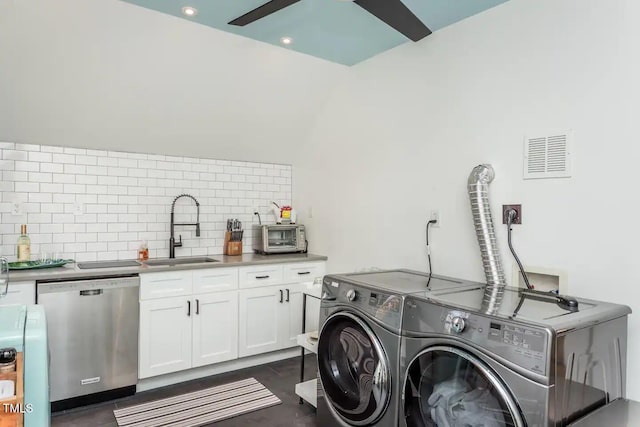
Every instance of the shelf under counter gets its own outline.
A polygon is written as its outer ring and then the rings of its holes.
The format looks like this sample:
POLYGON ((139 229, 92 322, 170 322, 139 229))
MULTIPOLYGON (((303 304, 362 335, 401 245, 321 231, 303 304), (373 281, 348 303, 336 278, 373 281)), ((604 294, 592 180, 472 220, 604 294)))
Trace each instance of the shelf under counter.
POLYGON ((317 409, 318 383, 318 379, 313 379, 308 381, 301 383, 296 384, 295 389, 295 393, 302 399, 310 404, 317 409))

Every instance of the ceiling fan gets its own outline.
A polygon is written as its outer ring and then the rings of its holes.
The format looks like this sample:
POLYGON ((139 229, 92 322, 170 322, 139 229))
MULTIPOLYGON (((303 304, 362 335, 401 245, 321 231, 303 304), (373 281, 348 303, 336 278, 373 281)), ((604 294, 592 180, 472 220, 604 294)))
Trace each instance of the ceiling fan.
MULTIPOLYGON (((353 2, 378 18, 413 41, 417 41, 431 34, 431 30, 399 0, 354 0, 353 2)), ((272 0, 260 6, 229 22, 229 25, 244 26, 298 2, 299 0, 272 0)))

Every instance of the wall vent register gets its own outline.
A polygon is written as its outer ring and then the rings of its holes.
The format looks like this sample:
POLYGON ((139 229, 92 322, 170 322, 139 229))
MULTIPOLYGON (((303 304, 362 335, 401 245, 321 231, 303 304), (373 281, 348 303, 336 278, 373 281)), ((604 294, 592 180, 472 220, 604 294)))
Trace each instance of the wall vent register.
POLYGON ((551 178, 565 178, 571 176, 571 154, 570 150, 571 132, 566 132, 556 133, 545 136, 541 136, 525 137, 524 146, 524 157, 523 178, 528 179, 551 178))

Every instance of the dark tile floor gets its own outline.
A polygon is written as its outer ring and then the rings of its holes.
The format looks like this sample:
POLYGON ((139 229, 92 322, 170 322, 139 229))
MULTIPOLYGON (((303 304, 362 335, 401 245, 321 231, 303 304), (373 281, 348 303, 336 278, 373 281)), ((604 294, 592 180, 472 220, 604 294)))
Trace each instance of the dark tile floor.
MULTIPOLYGON (((205 388, 253 377, 261 383, 282 400, 282 404, 219 422, 211 425, 217 427, 259 426, 264 427, 296 427, 317 426, 314 407, 306 403, 300 406, 298 398, 294 391, 295 384, 299 382, 300 366, 300 357, 276 362, 200 379, 139 393, 133 396, 90 406, 54 413, 52 417, 52 426, 79 427, 117 427, 112 410, 198 390, 205 388)), ((317 365, 314 355, 306 356, 305 369, 306 380, 316 376, 317 365)))

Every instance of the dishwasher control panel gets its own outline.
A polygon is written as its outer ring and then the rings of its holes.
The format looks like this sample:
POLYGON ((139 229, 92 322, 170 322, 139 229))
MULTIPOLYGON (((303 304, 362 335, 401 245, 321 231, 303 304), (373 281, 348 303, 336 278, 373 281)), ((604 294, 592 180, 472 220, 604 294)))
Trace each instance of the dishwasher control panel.
POLYGON ((38 295, 46 293, 76 291, 89 291, 99 289, 113 289, 139 286, 139 276, 129 276, 127 277, 115 277, 105 278, 85 279, 58 281, 47 281, 37 282, 37 291, 38 295))

